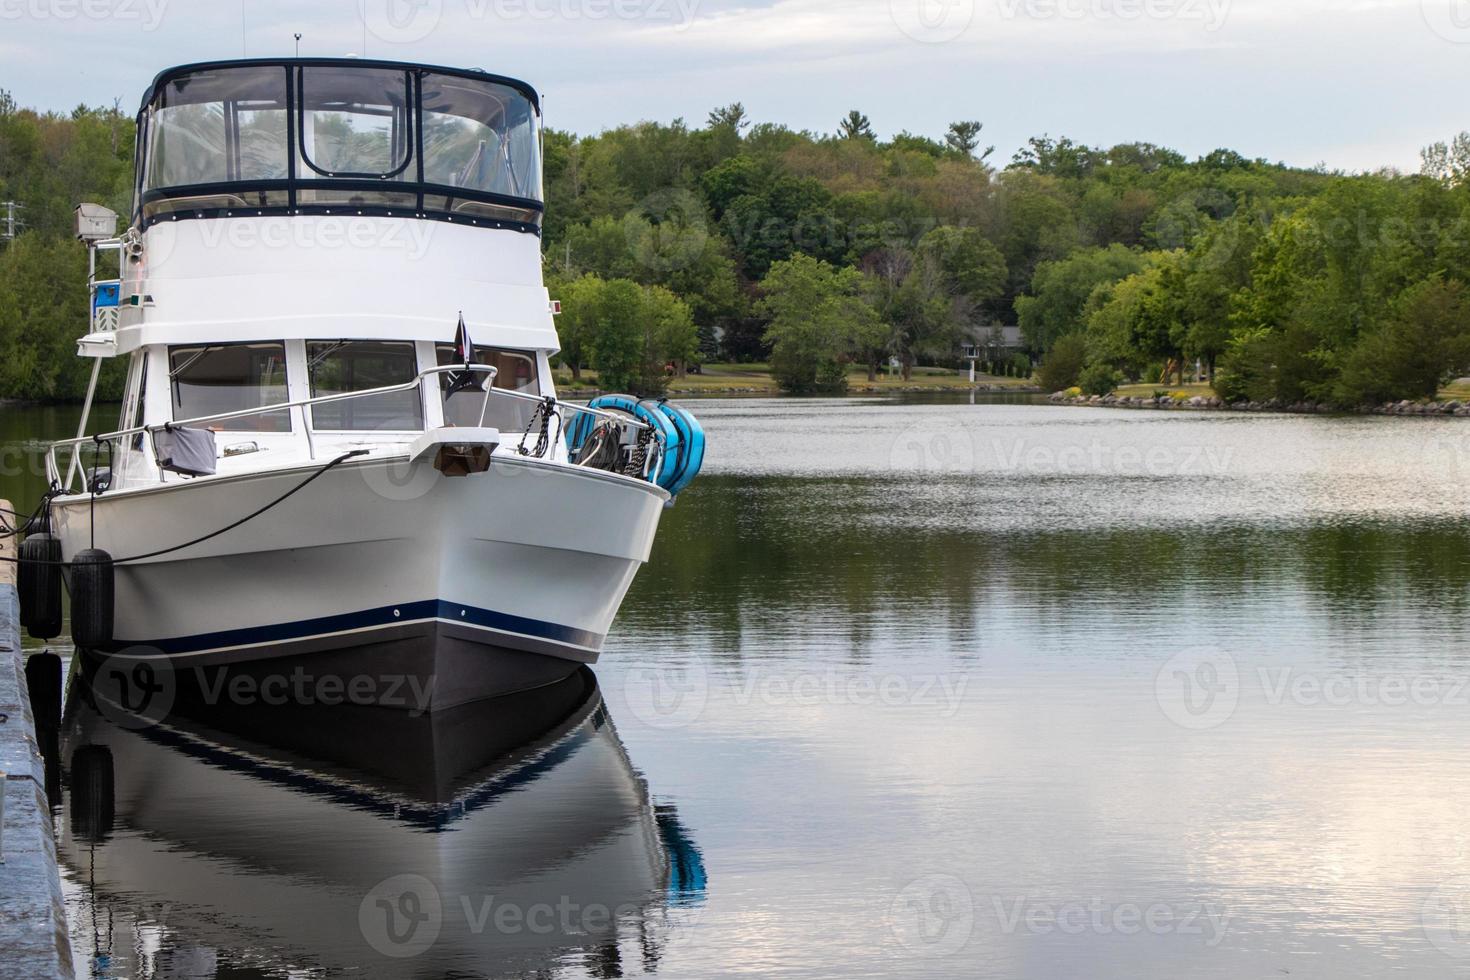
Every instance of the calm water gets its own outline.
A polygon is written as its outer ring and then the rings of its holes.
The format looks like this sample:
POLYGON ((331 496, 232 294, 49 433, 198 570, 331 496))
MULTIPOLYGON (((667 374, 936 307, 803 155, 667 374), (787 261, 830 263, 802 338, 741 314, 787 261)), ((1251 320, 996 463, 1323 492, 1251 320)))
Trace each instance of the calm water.
MULTIPOLYGON (((82 970, 98 977, 858 976, 1021 977, 1453 977, 1470 971, 1470 529, 1470 423, 1433 419, 1344 419, 1119 412, 1004 403, 732 400, 694 403, 714 447, 705 473, 669 513, 596 671, 598 692, 579 679, 535 702, 420 723, 364 724, 357 715, 308 715, 269 726, 252 717, 177 718, 167 729, 131 729, 77 703, 62 731, 60 828, 74 947, 82 970), (387 934, 393 922, 434 925, 430 943, 387 934)), ((35 416, 36 432, 3 424, 8 445, 69 422, 35 416)))

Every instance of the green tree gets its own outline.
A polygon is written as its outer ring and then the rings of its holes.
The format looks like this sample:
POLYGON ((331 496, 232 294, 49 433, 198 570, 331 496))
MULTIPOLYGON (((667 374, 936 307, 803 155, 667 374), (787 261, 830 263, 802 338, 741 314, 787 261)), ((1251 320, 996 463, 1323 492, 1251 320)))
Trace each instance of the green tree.
POLYGON ((1019 324, 1028 344, 1034 350, 1047 351, 1059 336, 1080 331, 1087 300, 1098 286, 1119 281, 1141 270, 1145 260, 1141 254, 1118 244, 1104 248, 1081 249, 1064 259, 1046 262, 1038 266, 1031 284, 1031 294, 1016 298, 1015 307, 1019 324))
POLYGON ((953 295, 964 298, 976 311, 989 309, 1005 292, 1008 271, 1003 253, 977 229, 942 226, 925 234, 918 244, 918 252, 925 260, 936 264, 943 276, 945 288, 953 295))
POLYGON ((591 359, 598 372, 600 386, 605 390, 626 391, 638 386, 645 376, 647 352, 644 297, 641 287, 631 280, 615 279, 603 283, 598 293, 595 320, 595 330, 591 344, 591 359))
POLYGON ((868 349, 879 342, 885 327, 864 297, 862 275, 851 268, 838 269, 808 256, 799 254, 775 264, 760 285, 764 295, 759 308, 770 320, 764 337, 772 347, 771 368, 783 390, 799 393, 820 392, 836 393, 846 390, 846 365, 857 351, 868 349))
POLYGON ((574 383, 581 382, 581 371, 590 364, 600 315, 604 280, 594 274, 587 274, 574 279, 548 278, 547 283, 550 295, 561 302, 562 310, 556 323, 560 345, 559 359, 570 369, 574 383))
POLYGON ((868 117, 854 108, 839 122, 839 134, 842 139, 860 139, 871 140, 875 139, 868 117))
MULTIPOLYGON (((0 251, 0 353, 0 396, 45 401, 79 398, 85 390, 93 362, 76 356, 76 339, 88 330, 85 250, 74 241, 50 239, 36 232, 25 232, 0 251)), ((123 358, 106 361, 100 389, 102 399, 118 396, 123 358)))
POLYGON ((1063 391, 1076 385, 1084 368, 1087 356, 1087 342, 1081 333, 1070 333, 1057 338, 1051 349, 1043 359, 1037 371, 1038 382, 1049 392, 1063 391))
MULTIPOLYGON (((972 120, 951 122, 945 136, 945 143, 951 151, 967 158, 972 157, 979 144, 980 134, 983 128, 983 123, 972 120)), ((978 158, 984 160, 994 152, 995 146, 989 146, 978 158)))
POLYGON ((1433 398, 1442 384, 1453 377, 1470 371, 1470 296, 1463 283, 1434 278, 1410 288, 1396 301, 1393 314, 1385 324, 1361 337, 1346 356, 1336 387, 1336 400, 1345 406, 1404 399, 1433 398))
POLYGON ((670 366, 681 377, 687 364, 698 353, 699 335, 690 308, 671 291, 659 286, 645 288, 643 297, 645 333, 645 345, 642 374, 633 392, 643 397, 662 395, 667 387, 670 366))
POLYGON ((751 124, 743 104, 737 101, 726 106, 714 109, 708 115, 708 127, 712 129, 723 127, 730 129, 738 133, 742 132, 751 124))

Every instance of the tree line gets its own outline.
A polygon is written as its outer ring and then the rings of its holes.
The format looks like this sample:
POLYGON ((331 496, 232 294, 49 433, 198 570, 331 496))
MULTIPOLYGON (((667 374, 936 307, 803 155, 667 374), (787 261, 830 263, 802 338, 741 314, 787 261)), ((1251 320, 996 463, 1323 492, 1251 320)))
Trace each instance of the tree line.
MULTIPOLYGON (((642 122, 584 136, 551 129, 545 133, 546 197, 543 253, 548 286, 561 305, 562 362, 576 378, 594 368, 600 385, 657 394, 674 374, 701 360, 766 361, 787 391, 842 391, 852 369, 875 373, 892 358, 906 377, 918 363, 959 365, 959 348, 1003 324, 1018 324, 1043 385, 1108 390, 1126 380, 1177 384, 1198 364, 1223 397, 1342 402, 1428 397, 1449 376, 1470 370, 1470 180, 1470 134, 1425 149, 1420 173, 1350 174, 1252 160, 1223 149, 1196 159, 1145 142, 1099 148, 1041 135, 1004 165, 994 160, 978 120, 959 120, 937 137, 903 132, 885 141, 856 109, 825 134, 754 122, 736 102, 710 112, 703 124, 642 122)), ((0 251, 0 397, 78 398, 85 380, 73 344, 85 321, 84 254, 70 239, 70 208, 88 198, 127 213, 132 175, 133 122, 113 109, 80 107, 70 114, 33 113, 0 94, 0 198, 24 201, 28 228, 0 251)))

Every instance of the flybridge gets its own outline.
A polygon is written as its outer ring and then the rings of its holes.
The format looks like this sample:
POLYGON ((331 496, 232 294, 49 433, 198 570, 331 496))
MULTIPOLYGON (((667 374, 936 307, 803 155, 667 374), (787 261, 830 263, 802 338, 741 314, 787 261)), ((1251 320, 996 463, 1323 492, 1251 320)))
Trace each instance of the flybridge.
POLYGON ((522 82, 474 71, 352 59, 286 59, 270 61, 231 61, 184 66, 162 73, 148 90, 139 117, 139 160, 135 219, 143 228, 164 220, 267 215, 320 214, 421 217, 470 225, 539 233, 543 208, 539 107, 534 90, 522 82))

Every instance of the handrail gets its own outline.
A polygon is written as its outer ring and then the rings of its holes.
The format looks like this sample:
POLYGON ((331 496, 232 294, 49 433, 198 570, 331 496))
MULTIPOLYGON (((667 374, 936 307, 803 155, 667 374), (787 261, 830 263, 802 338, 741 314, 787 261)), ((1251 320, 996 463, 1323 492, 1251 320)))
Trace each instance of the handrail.
MULTIPOLYGON (((544 397, 507 389, 494 389, 493 382, 499 371, 494 366, 479 364, 454 364, 420 370, 411 381, 359 391, 325 395, 188 419, 133 427, 106 433, 57 441, 50 444, 47 451, 48 466, 57 481, 61 473, 55 465, 55 453, 68 447, 79 447, 88 443, 100 444, 136 435, 147 434, 151 444, 156 433, 172 429, 202 425, 292 409, 414 390, 428 377, 465 370, 488 374, 491 385, 485 390, 487 402, 491 394, 538 403, 544 402, 544 397)), ((556 407, 611 420, 639 429, 651 428, 648 424, 637 419, 604 410, 558 401, 556 407)), ((306 422, 303 411, 303 421, 309 441, 313 428, 306 422)), ((68 471, 67 484, 75 477, 75 467, 68 471)))

